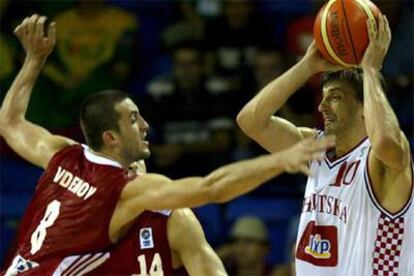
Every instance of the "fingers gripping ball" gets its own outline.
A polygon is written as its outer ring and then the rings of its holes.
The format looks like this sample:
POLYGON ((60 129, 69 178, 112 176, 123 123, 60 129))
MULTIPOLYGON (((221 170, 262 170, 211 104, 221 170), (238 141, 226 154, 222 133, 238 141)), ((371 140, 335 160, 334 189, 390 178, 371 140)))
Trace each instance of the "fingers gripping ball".
POLYGON ((378 16, 381 14, 379 9, 369 0, 331 0, 323 6, 319 12, 315 21, 313 33, 317 47, 324 57, 332 63, 349 67, 358 65, 360 62, 368 45, 369 41, 367 26, 367 19, 375 20, 376 24, 372 26, 378 26, 378 16))

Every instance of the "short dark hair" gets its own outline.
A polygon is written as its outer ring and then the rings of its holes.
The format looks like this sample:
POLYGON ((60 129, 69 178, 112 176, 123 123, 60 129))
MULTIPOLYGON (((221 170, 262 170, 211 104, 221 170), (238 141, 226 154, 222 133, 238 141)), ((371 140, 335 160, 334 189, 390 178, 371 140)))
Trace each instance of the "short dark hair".
POLYGON ((109 130, 114 130, 119 131, 118 121, 120 118, 120 114, 115 109, 115 105, 120 102, 129 97, 127 94, 116 90, 105 90, 93 94, 87 97, 82 104, 80 114, 80 119, 81 127, 87 143, 93 150, 99 150, 103 147, 102 132, 109 130))
MULTIPOLYGON (((321 86, 322 88, 329 83, 335 81, 344 81, 350 85, 354 88, 356 99, 363 103, 364 94, 363 93, 363 71, 359 68, 355 69, 348 69, 340 71, 334 72, 326 72, 322 75, 321 80, 321 86)), ((387 89, 386 84, 384 77, 380 73, 378 74, 384 93, 387 89)))

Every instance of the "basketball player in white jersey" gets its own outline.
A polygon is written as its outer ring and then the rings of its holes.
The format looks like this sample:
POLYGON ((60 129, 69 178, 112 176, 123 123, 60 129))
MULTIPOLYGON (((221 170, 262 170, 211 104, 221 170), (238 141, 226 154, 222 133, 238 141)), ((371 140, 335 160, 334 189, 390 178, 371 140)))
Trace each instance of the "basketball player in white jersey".
POLYGON ((237 120, 243 131, 270 152, 278 152, 307 137, 315 135, 321 137, 328 134, 335 134, 337 139, 335 148, 326 154, 324 160, 309 163, 312 175, 308 178, 298 233, 296 252, 296 267, 297 275, 347 275, 414 275, 414 218, 412 161, 408 141, 400 129, 397 119, 386 98, 384 88, 381 83, 380 71, 391 40, 391 34, 386 17, 379 17, 378 31, 370 22, 370 44, 358 69, 348 70, 333 65, 324 60, 313 43, 303 58, 289 70, 266 86, 240 111, 237 120), (324 75, 322 83, 323 97, 318 109, 324 116, 325 131, 321 132, 306 128, 297 127, 283 119, 272 115, 285 104, 290 96, 303 85, 313 75, 325 71, 332 71, 324 75))

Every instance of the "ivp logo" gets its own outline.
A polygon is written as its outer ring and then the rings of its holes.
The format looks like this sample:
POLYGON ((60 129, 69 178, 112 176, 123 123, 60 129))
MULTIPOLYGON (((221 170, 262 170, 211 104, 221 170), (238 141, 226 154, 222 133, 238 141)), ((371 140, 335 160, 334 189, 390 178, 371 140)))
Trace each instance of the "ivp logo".
POLYGON ((316 221, 310 221, 306 226, 302 234, 298 244, 296 254, 296 258, 312 264, 317 266, 330 267, 335 267, 338 262, 338 231, 335 225, 316 225, 316 221))
POLYGON ((316 235, 311 235, 310 238, 308 246, 305 247, 305 253, 306 253, 318 259, 328 259, 331 257, 330 250, 330 244, 329 240, 323 240, 319 234, 314 234, 316 235))

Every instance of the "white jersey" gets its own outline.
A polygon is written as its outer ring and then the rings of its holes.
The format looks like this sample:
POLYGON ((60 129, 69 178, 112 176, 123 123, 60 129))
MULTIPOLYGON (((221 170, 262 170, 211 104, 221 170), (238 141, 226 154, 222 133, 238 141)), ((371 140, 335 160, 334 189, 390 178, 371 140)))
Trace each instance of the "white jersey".
POLYGON ((296 271, 298 276, 322 276, 341 275, 348 276, 389 275, 414 276, 414 220, 413 187, 411 191, 411 196, 407 203, 401 210, 394 214, 389 213, 380 206, 373 192, 368 172, 367 163, 371 147, 370 141, 366 138, 352 150, 342 157, 336 160, 329 159, 327 154, 322 161, 313 161, 311 165, 312 177, 308 178, 298 232, 296 255, 296 271))

